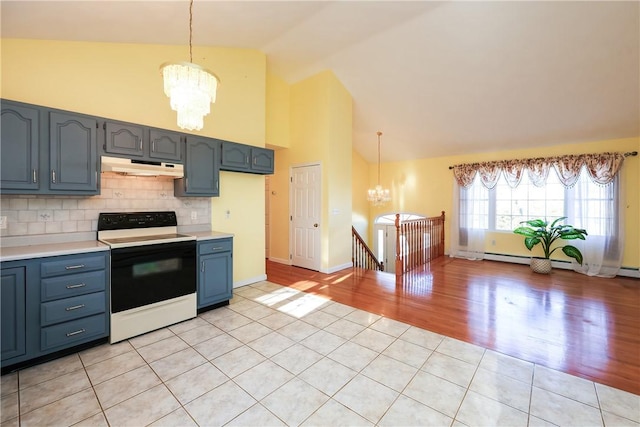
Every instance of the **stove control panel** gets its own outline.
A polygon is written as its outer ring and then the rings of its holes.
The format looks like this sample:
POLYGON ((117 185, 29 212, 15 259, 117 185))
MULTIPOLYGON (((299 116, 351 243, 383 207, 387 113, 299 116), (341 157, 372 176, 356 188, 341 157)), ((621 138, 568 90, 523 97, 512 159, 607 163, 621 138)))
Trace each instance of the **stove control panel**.
POLYGON ((172 226, 177 226, 177 217, 175 212, 171 211, 163 212, 140 212, 118 213, 103 213, 99 214, 98 223, 98 231, 157 227, 172 226))

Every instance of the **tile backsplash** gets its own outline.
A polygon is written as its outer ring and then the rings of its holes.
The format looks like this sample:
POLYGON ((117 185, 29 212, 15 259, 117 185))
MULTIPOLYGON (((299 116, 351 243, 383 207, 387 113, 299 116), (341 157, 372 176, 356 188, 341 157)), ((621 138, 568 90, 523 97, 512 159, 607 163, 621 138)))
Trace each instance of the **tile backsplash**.
POLYGON ((16 236, 97 231, 97 221, 99 213, 104 212, 173 211, 177 214, 179 226, 202 226, 210 230, 211 216, 211 199, 207 197, 174 197, 173 177, 144 177, 126 176, 106 172, 101 174, 101 195, 87 197, 63 196, 1 195, 0 206, 1 215, 7 217, 7 229, 0 229, 0 236, 16 236))

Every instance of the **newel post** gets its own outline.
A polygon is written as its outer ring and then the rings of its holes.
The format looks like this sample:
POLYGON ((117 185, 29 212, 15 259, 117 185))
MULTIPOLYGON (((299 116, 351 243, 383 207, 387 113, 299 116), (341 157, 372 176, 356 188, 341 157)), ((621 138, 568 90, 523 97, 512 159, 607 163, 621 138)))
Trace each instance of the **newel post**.
POLYGON ((445 211, 441 211, 442 217, 442 225, 441 227, 442 231, 440 244, 441 242, 441 248, 438 255, 443 255, 444 257, 445 251, 445 211))
POLYGON ((400 214, 396 214, 395 222, 396 232, 396 245, 395 270, 396 278, 400 278, 403 274, 403 261, 401 257, 400 242, 400 235, 401 231, 400 226, 400 214))

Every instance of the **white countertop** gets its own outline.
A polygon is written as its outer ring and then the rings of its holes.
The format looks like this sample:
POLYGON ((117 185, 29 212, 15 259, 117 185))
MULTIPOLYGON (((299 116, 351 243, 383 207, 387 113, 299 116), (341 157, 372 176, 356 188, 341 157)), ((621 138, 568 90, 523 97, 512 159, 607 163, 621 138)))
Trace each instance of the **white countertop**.
POLYGON ((105 251, 109 251, 109 246, 101 243, 96 240, 90 240, 88 241, 81 241, 60 243, 56 243, 29 245, 8 247, 4 246, 0 248, 0 261, 4 262, 11 261, 63 255, 105 251))
MULTIPOLYGON (((40 239, 31 238, 24 240, 25 244, 16 244, 22 241, 15 239, 2 239, 0 250, 0 261, 4 262, 54 256, 85 253, 110 250, 109 246, 95 240, 62 241, 58 241, 50 236, 42 235, 40 239), (16 245, 10 245, 4 244, 10 242, 16 245), (35 243, 37 241, 43 243, 35 243)), ((210 231, 195 231, 183 233, 197 237, 197 241, 201 241, 225 238, 232 238, 233 234, 208 230, 210 231)))
POLYGON ((219 232, 215 231, 203 231, 201 232, 193 232, 185 233, 190 235, 195 236, 198 241, 218 239, 227 238, 232 238, 234 235, 230 233, 219 232))

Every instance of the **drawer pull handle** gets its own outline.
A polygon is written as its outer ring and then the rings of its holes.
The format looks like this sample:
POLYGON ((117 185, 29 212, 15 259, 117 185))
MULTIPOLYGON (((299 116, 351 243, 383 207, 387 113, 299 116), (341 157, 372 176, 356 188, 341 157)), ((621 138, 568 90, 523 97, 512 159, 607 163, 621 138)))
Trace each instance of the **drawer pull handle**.
POLYGON ((83 268, 86 266, 83 264, 77 264, 79 265, 66 266, 65 269, 67 270, 71 270, 83 268))
POLYGON ((84 328, 73 332, 67 333, 66 336, 69 337, 76 335, 81 334, 87 331, 84 328))
POLYGON ((71 311, 83 308, 85 305, 83 304, 82 304, 74 306, 65 308, 66 311, 71 311))
POLYGON ((224 248, 222 247, 216 247, 212 248, 212 250, 221 250, 224 248))
POLYGON ((87 285, 84 283, 80 283, 78 284, 68 285, 67 284, 66 289, 71 289, 84 287, 87 285))

